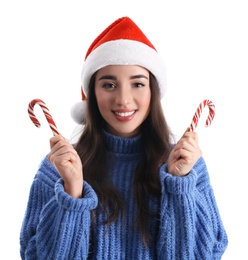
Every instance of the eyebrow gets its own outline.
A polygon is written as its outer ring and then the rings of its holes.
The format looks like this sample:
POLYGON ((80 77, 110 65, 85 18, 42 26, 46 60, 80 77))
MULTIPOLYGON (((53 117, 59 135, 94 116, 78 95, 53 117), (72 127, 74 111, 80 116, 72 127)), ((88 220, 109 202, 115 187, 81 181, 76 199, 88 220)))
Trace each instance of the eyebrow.
MULTIPOLYGON (((117 80, 117 77, 112 75, 105 75, 101 76, 98 80, 98 81, 101 80, 106 79, 117 80)), ((146 77, 146 76, 142 74, 140 74, 136 75, 130 76, 130 79, 136 79, 143 78, 148 79, 148 77, 146 77)))

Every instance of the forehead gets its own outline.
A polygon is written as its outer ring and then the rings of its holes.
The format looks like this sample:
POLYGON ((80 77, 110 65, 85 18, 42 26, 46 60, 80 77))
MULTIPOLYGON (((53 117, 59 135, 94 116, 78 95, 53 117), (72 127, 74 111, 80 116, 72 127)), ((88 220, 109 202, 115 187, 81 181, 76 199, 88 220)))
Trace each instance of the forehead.
POLYGON ((148 79, 149 75, 149 71, 143 67, 136 65, 108 65, 98 70, 96 77, 100 77, 103 75, 117 75, 115 76, 122 75, 132 76, 137 75, 143 75, 147 77, 148 79))

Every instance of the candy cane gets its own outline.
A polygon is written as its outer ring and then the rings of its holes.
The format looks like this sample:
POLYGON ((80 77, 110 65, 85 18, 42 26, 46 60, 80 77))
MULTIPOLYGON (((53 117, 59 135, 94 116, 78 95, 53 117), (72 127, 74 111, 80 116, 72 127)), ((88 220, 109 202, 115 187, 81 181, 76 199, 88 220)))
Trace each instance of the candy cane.
POLYGON ((58 135, 59 133, 51 115, 49 111, 49 110, 46 105, 42 100, 38 99, 34 99, 29 103, 28 110, 29 116, 32 121, 36 127, 40 128, 40 123, 34 114, 33 110, 35 105, 36 104, 37 104, 41 107, 46 118, 52 131, 54 135, 58 135))
POLYGON ((209 114, 207 119, 206 122, 205 126, 208 127, 210 126, 215 115, 215 106, 212 101, 206 99, 201 103, 200 104, 195 113, 193 117, 192 122, 190 126, 190 131, 195 131, 196 126, 197 128, 198 121, 202 112, 203 109, 207 104, 209 108, 209 114))

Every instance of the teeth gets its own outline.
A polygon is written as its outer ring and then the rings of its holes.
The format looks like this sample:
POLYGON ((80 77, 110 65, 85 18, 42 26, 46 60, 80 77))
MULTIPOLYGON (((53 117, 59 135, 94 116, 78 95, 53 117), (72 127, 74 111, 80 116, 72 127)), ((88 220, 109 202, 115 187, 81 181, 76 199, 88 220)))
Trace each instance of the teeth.
POLYGON ((131 115, 134 114, 135 111, 130 111, 132 112, 115 112, 115 114, 122 117, 126 117, 131 115))

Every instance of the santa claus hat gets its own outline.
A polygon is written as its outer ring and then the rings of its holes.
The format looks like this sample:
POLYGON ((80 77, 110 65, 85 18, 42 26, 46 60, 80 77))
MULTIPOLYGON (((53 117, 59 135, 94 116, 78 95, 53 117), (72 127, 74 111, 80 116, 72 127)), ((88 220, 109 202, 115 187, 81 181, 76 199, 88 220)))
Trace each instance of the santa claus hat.
POLYGON ((104 67, 110 65, 138 65, 143 67, 150 71, 155 77, 160 88, 161 98, 164 94, 166 89, 166 75, 165 66, 161 58, 155 48, 137 25, 128 17, 123 17, 118 19, 106 28, 93 42, 86 53, 81 76, 82 86, 81 90, 82 94, 82 100, 78 103, 77 103, 72 107, 71 114, 75 122, 82 124, 85 118, 86 102, 90 79, 95 72, 104 67))

